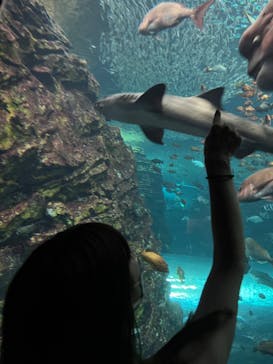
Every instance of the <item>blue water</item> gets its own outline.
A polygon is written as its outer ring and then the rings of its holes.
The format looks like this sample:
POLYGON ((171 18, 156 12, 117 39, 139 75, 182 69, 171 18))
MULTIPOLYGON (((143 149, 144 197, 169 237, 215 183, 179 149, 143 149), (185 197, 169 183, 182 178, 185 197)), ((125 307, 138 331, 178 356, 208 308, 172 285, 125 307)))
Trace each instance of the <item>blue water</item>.
MULTIPOLYGON (((199 95, 203 85, 209 90, 221 86, 226 87, 223 102, 223 110, 243 116, 238 110, 246 100, 241 94, 240 84, 252 83, 247 74, 247 64, 238 51, 238 43, 240 37, 249 24, 245 12, 256 18, 268 0, 216 0, 205 16, 203 32, 196 28, 192 21, 186 19, 180 26, 161 32, 159 39, 140 36, 137 31, 138 26, 146 12, 160 0, 100 0, 101 27, 95 27, 99 18, 95 8, 95 1, 84 1, 84 6, 76 9, 86 14, 89 22, 80 24, 78 16, 70 16, 66 31, 71 37, 75 52, 84 56, 91 71, 100 83, 100 97, 113 92, 143 92, 157 83, 166 83, 168 93, 185 97, 199 95), (225 72, 204 72, 204 67, 221 65, 227 68, 225 72)), ((161 241, 165 259, 169 263, 170 273, 168 277, 171 287, 170 299, 179 302, 186 318, 190 312, 195 310, 211 264, 211 242, 209 196, 205 169, 203 163, 203 139, 166 130, 164 136, 164 145, 156 145, 146 139, 138 126, 111 121, 108 125, 118 126, 125 143, 134 151, 139 182, 138 188, 153 219, 153 234, 161 241), (178 265, 185 270, 186 278, 183 284, 178 280, 176 271, 178 265), (161 163, 152 163, 152 159, 159 159, 161 163), (149 172, 149 183, 147 177, 149 172)), ((240 297, 237 327, 229 364, 245 363, 250 364, 273 363, 272 357, 253 351, 255 344, 262 340, 273 340, 273 289, 257 283, 253 276, 249 273, 244 276, 240 297), (263 294, 266 298, 260 298, 258 294, 263 294)), ((252 237, 273 255, 273 204, 269 201, 258 201, 250 204, 241 204, 245 235, 252 237), (252 216, 262 218, 260 223, 253 222, 252 216)), ((273 155, 258 152, 240 161, 233 158, 234 180, 237 189, 248 175, 267 166, 268 162, 273 161, 273 155)), ((252 263, 252 268, 265 272, 273 276, 273 266, 252 263)), ((205 0, 184 0, 186 7, 194 7, 201 4, 205 0)), ((264 114, 256 112, 258 123, 263 122, 264 114)), ((257 106, 260 101, 253 97, 253 105, 257 106)), ((270 96, 269 102, 273 102, 272 92, 270 96)))
MULTIPOLYGON (((235 339, 233 343, 229 364, 238 364, 239 362, 251 364, 252 363, 272 364, 272 356, 263 354, 257 351, 253 351, 255 344, 263 340, 272 340, 273 314, 272 316, 273 298, 273 289, 258 283, 250 273, 244 276, 240 292, 240 297, 235 339), (258 294, 263 294, 265 298, 260 298, 258 294)), ((165 254, 164 257, 169 266, 169 274, 167 279, 171 286, 170 299, 175 301, 180 304, 184 314, 184 322, 187 318, 189 313, 196 309, 202 290, 211 266, 211 258, 171 254, 165 254), (178 266, 182 267, 185 273, 185 279, 183 283, 178 279, 176 272, 178 266)), ((253 262, 250 268, 265 272, 272 276, 273 274, 273 267, 268 264, 261 264, 253 262)))
MULTIPOLYGON (((226 87, 223 102, 223 110, 245 117, 244 113, 237 110, 248 100, 242 96, 241 85, 245 83, 254 86, 247 74, 247 61, 239 54, 238 46, 241 35, 249 25, 246 13, 256 19, 262 8, 267 4, 268 0, 216 0, 207 12, 204 21, 204 27, 201 32, 188 18, 178 26, 159 33, 159 39, 139 35, 137 29, 143 17, 160 0, 100 0, 101 25, 89 32, 88 36, 80 34, 82 30, 80 24, 74 25, 79 30, 72 40, 76 51, 85 56, 90 67, 100 84, 100 97, 119 92, 144 92, 157 83, 166 83, 168 93, 185 97, 199 95, 204 85, 207 90, 222 86, 226 87), (225 72, 204 72, 205 67, 221 65, 227 68, 225 72), (97 58, 96 67, 92 66, 97 58)), ((134 151, 139 182, 138 189, 144 200, 144 204, 151 214, 153 233, 162 244, 162 250, 170 267, 169 281, 171 285, 171 299, 180 302, 185 317, 196 308, 198 301, 210 267, 212 250, 211 243, 209 196, 205 170, 203 166, 203 139, 165 130, 163 141, 165 145, 155 145, 145 137, 138 126, 112 121, 108 124, 119 127, 125 143, 134 151), (179 264, 186 272, 186 282, 181 284, 176 274, 176 269, 179 264), (161 160, 161 163, 152 163, 153 159, 161 160)), ((273 340, 273 320, 272 316, 273 298, 273 290, 256 282, 252 275, 248 274, 243 279, 236 334, 229 364, 248 363, 273 363, 272 357, 253 352, 254 344, 264 339, 273 340), (264 294, 265 300, 259 297, 260 293, 264 294)), ((273 232, 272 228, 273 208, 268 201, 259 201, 249 204, 241 204, 241 208, 245 235, 253 238, 273 255, 273 232), (259 224, 252 221, 256 215, 262 220, 259 224)), ((273 155, 258 152, 240 161, 233 158, 234 181, 236 188, 252 173, 267 166, 268 162, 273 161, 273 155)), ((271 266, 254 263, 251 268, 266 272, 273 276, 273 270, 271 266)), ((201 4, 204 0, 183 0, 183 5, 193 8, 201 4)), ((84 11, 91 10, 95 2, 85 2, 84 11)), ((264 114, 256 112, 257 123, 263 122, 264 114)), ((97 23, 97 16, 93 21, 88 18, 88 25, 85 30, 97 23)), ((250 100, 256 108, 261 102, 255 97, 250 100)), ((72 16, 68 26, 73 29, 72 16)), ((273 102, 273 96, 269 93, 270 97, 269 102, 273 102)))

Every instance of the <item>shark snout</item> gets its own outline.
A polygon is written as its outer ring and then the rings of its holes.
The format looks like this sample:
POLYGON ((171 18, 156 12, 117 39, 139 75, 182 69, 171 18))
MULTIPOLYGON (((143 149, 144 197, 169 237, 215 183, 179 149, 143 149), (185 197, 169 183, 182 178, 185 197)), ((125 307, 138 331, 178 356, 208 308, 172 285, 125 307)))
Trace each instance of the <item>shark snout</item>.
POLYGON ((94 105, 95 109, 101 113, 103 113, 104 105, 104 103, 100 101, 96 101, 94 105))
POLYGON ((95 110, 104 116, 106 120, 111 120, 111 116, 114 117, 115 115, 115 109, 113 106, 111 101, 106 98, 105 99, 101 99, 96 101, 94 105, 95 110))

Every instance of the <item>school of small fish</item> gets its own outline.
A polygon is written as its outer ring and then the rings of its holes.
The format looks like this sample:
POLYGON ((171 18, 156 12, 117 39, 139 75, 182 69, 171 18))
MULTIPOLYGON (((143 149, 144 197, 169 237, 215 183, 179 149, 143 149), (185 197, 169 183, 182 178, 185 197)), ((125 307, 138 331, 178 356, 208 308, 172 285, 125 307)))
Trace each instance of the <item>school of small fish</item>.
MULTIPOLYGON (((167 8, 165 22, 169 23, 170 28, 157 32, 158 23, 152 22, 145 26, 149 36, 140 35, 138 28, 148 14, 153 15, 160 1, 156 0, 147 1, 143 0, 100 0, 102 14, 108 24, 108 30, 102 34, 100 42, 100 59, 104 66, 111 71, 121 91, 139 92, 162 80, 162 74, 171 93, 182 96, 195 95, 203 88, 210 89, 220 85, 225 85, 225 99, 227 100, 235 93, 238 83, 244 83, 248 81, 244 63, 239 53, 234 51, 234 43, 239 41, 240 36, 250 23, 250 17, 257 18, 259 10, 264 4, 264 0, 248 1, 240 0, 235 2, 218 0, 206 2, 209 4, 203 16, 202 30, 194 24, 193 10, 204 4, 204 0, 196 1, 190 0, 179 2, 170 2, 173 6, 167 8), (182 13, 186 14, 184 19, 180 19, 182 13), (179 10, 174 11, 178 6, 179 10)), ((157 21, 162 23, 162 17, 157 21)))

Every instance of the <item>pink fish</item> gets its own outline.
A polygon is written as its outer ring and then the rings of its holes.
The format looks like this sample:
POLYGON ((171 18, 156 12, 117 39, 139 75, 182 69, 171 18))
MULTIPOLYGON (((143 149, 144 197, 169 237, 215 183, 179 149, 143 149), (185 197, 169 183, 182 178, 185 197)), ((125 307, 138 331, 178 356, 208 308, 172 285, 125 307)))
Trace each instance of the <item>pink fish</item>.
POLYGON ((248 61, 248 75, 255 79, 259 88, 265 90, 273 90, 273 17, 273 0, 270 0, 261 12, 256 21, 249 26, 241 36, 239 44, 239 51, 248 61))
POLYGON ((248 202, 260 200, 264 199, 265 200, 273 200, 273 167, 269 167, 258 171, 246 178, 243 182, 238 192, 238 197, 239 201, 244 202, 248 202))
POLYGON ((183 4, 175 2, 163 2, 159 4, 153 8, 145 15, 143 20, 139 26, 138 30, 140 34, 145 35, 154 35, 159 32, 165 29, 173 27, 179 24, 183 20, 187 18, 191 18, 195 24, 199 29, 203 29, 203 19, 206 12, 209 7, 213 4, 215 0, 210 0, 194 9, 188 8, 183 5, 183 4))

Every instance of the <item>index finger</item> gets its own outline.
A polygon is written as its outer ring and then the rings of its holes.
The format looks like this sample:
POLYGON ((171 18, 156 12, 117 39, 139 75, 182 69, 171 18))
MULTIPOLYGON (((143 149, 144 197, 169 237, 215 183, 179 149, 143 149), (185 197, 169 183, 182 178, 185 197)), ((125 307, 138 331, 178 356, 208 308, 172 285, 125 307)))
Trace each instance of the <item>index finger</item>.
POLYGON ((221 119, 221 114, 219 110, 216 110, 212 124, 213 125, 220 125, 222 124, 221 119))

